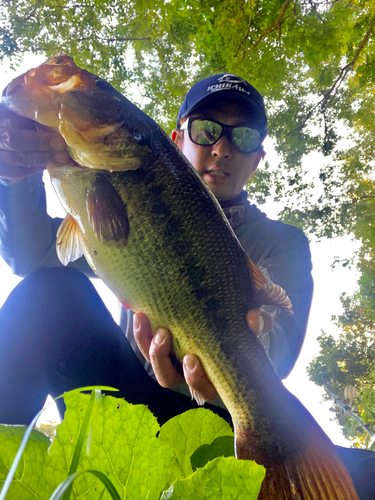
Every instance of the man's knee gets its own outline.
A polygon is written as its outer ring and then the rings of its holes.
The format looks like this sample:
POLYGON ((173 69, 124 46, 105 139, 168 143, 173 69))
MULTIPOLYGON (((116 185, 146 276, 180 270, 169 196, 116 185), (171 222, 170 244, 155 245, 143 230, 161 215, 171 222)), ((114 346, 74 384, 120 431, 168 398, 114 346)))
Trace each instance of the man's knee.
POLYGON ((89 279, 82 273, 76 269, 67 267, 52 267, 50 268, 41 268, 28 274, 21 283, 28 286, 32 287, 33 290, 41 289, 45 293, 48 291, 53 292, 58 288, 66 288, 73 290, 78 286, 88 286, 90 283, 89 279))
POLYGON ((42 268, 35 271, 26 276, 17 286, 14 290, 17 300, 28 301, 32 303, 38 302, 40 304, 64 304, 69 303, 74 305, 89 295, 95 294, 95 290, 90 281, 84 274, 74 268, 60 267, 42 268))

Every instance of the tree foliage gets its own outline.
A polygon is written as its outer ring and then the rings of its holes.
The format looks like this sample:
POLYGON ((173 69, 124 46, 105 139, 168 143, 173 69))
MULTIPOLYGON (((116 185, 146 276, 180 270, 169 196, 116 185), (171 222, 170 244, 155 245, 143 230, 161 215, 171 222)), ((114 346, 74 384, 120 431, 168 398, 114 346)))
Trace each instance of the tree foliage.
POLYGON ((14 64, 29 51, 50 56, 62 50, 72 55, 79 64, 107 79, 122 92, 140 91, 140 106, 168 129, 172 128, 183 96, 194 81, 216 72, 234 72, 252 82, 266 98, 269 117, 269 134, 275 137, 282 164, 257 181, 256 189, 269 196, 271 182, 276 198, 285 202, 284 218, 321 234, 333 235, 351 230, 367 198, 363 198, 372 186, 365 185, 372 170, 374 90, 375 46, 374 34, 375 18, 375 2, 371 0, 217 0, 82 0, 35 0, 31 4, 22 0, 3 0, 0 14, 2 18, 0 58, 10 57, 14 64), (301 159, 311 151, 321 151, 321 163, 304 172, 301 159), (351 132, 351 148, 339 141, 343 125, 351 132), (300 195, 301 207, 287 205, 290 197, 300 195), (312 184, 320 195, 314 197, 311 193, 312 184))
POLYGON ((320 353, 311 363, 308 369, 310 379, 326 391, 326 399, 332 401, 332 409, 338 422, 342 426, 344 435, 359 447, 369 447, 372 443, 372 449, 375 449, 375 325, 370 315, 374 315, 373 296, 366 302, 364 296, 359 293, 354 297, 343 296, 344 314, 335 318, 336 322, 340 329, 340 336, 336 339, 330 335, 323 333, 318 339, 321 348, 320 353), (371 314, 365 310, 370 306, 371 314))

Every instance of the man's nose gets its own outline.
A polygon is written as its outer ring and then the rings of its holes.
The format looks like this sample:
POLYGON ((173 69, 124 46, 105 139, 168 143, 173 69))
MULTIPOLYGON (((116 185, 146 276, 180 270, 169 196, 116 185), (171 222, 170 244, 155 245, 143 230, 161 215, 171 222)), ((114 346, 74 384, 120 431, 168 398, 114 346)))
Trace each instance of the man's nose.
POLYGON ((215 156, 226 158, 230 158, 232 156, 232 152, 233 144, 229 141, 227 137, 223 136, 212 147, 212 155, 215 156))

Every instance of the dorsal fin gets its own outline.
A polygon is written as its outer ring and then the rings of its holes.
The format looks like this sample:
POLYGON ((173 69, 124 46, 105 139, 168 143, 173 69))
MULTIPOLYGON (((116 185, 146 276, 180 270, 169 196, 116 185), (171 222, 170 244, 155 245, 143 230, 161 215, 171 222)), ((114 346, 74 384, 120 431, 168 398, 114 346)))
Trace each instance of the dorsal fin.
POLYGON ((293 316, 292 304, 287 294, 284 289, 280 286, 271 282, 263 285, 258 291, 256 295, 256 302, 259 307, 263 305, 269 305, 276 306, 284 310, 293 316))
POLYGON ((251 277, 254 285, 257 290, 261 290, 262 286, 268 283, 267 280, 260 270, 254 263, 249 256, 248 258, 247 256, 247 266, 250 272, 251 277))
POLYGON ((82 256, 84 248, 82 233, 75 219, 69 214, 68 214, 59 227, 56 238, 56 249, 58 257, 62 264, 66 266, 69 262, 73 262, 82 256))
POLYGON ((247 265, 250 272, 253 284, 257 291, 255 298, 255 308, 261 307, 263 305, 271 305, 276 306, 286 311, 291 314, 293 314, 292 308, 292 304, 284 289, 278 285, 271 282, 269 283, 258 267, 254 263, 248 256, 247 265))

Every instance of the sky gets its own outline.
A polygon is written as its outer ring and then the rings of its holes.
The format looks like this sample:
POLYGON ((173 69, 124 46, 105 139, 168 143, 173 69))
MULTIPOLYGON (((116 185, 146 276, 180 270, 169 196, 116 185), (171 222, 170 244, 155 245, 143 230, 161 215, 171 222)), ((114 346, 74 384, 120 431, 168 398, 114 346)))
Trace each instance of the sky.
MULTIPOLYGON (((344 438, 337 423, 333 421, 333 413, 329 411, 330 404, 323 401, 323 390, 309 381, 306 371, 306 367, 319 352, 317 337, 323 331, 337 336, 338 331, 331 321, 331 316, 342 313, 342 308, 339 297, 341 293, 346 292, 350 294, 356 290, 358 277, 355 270, 338 266, 333 269, 331 265, 337 255, 340 259, 350 258, 358 246, 348 235, 334 240, 311 240, 311 247, 313 267, 314 295, 306 337, 300 356, 291 374, 284 382, 286 387, 303 403, 335 444, 343 446, 350 446, 349 442, 344 438)), ((0 256, 0 307, 6 299, 11 290, 17 285, 21 278, 14 276, 0 256)), ((17 72, 13 72, 4 65, 0 77, 0 85, 3 89, 15 76, 40 63, 44 58, 33 56, 28 56, 17 72)), ((99 280, 92 280, 108 308, 116 320, 119 312, 117 300, 110 290, 99 280)), ((50 215, 64 217, 64 212, 57 199, 49 183, 48 174, 44 174, 47 193, 47 208, 50 215)), ((277 211, 281 208, 271 203, 258 207, 271 218, 277 219, 277 211)), ((272 143, 265 143, 268 163, 277 162, 277 157, 272 152, 272 143)), ((58 417, 52 404, 50 408, 43 416, 44 421, 55 421, 58 417)), ((313 154, 307 161, 311 161, 313 167, 315 162, 324 161, 317 154, 313 154)))

